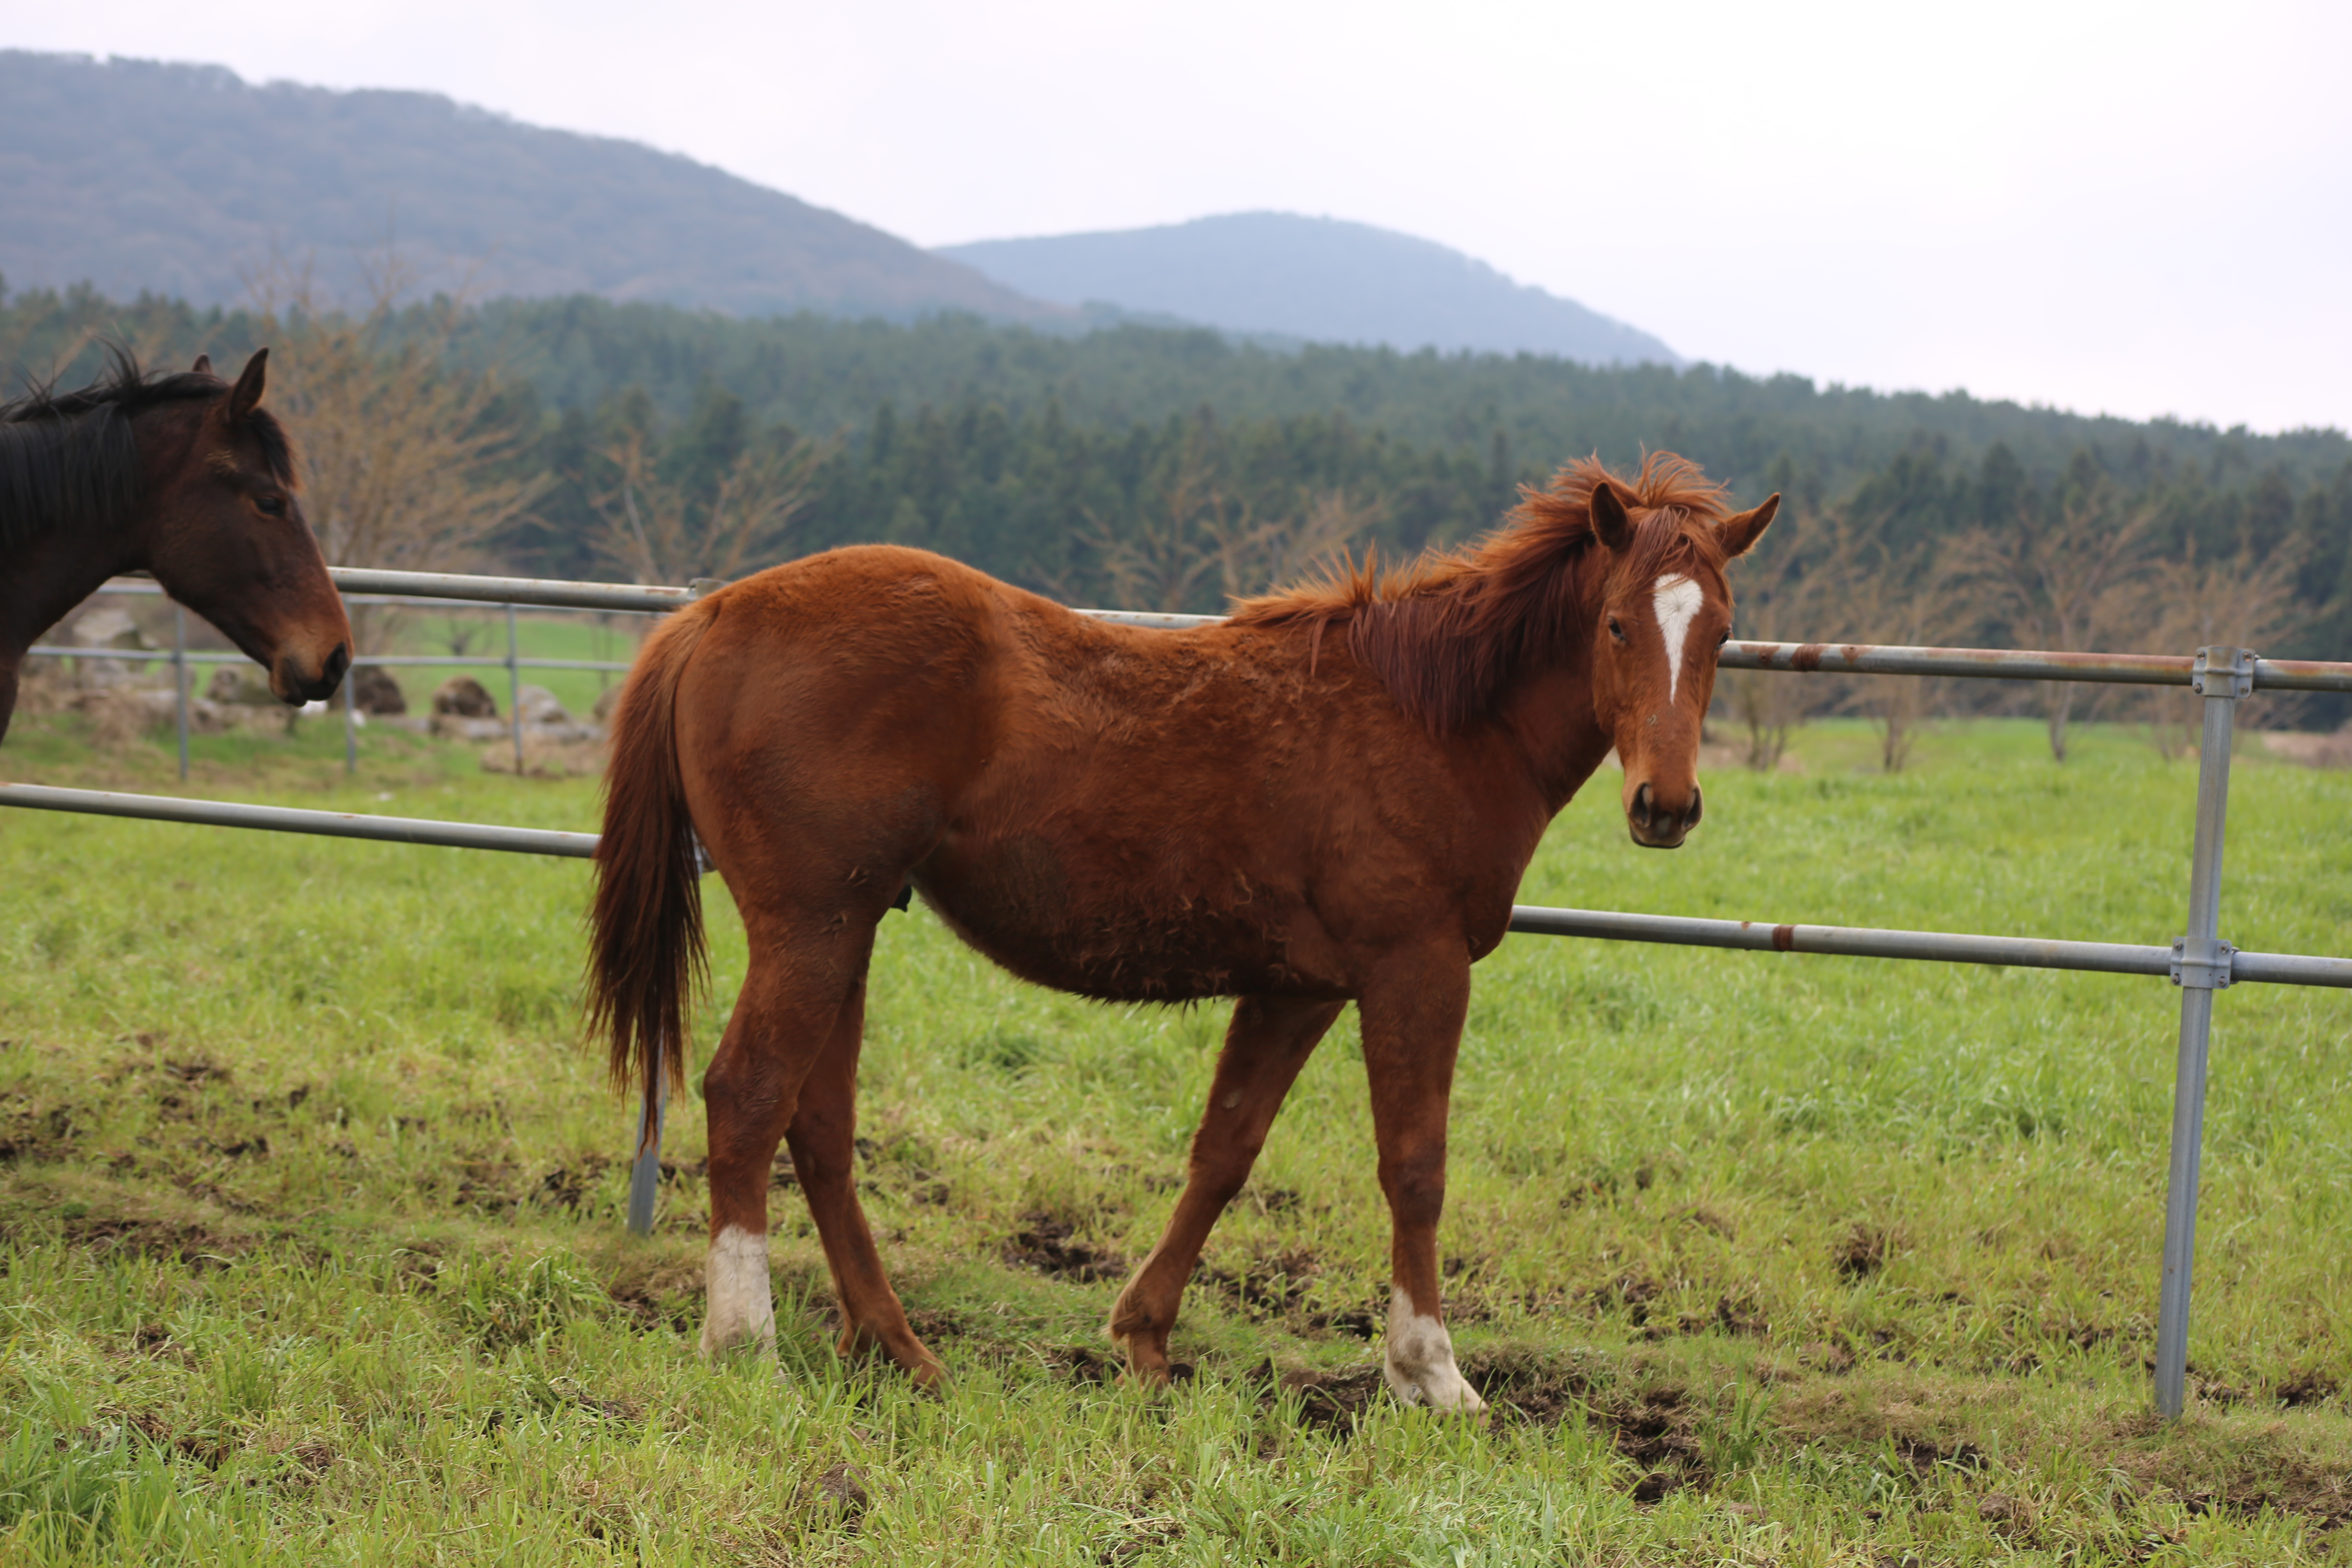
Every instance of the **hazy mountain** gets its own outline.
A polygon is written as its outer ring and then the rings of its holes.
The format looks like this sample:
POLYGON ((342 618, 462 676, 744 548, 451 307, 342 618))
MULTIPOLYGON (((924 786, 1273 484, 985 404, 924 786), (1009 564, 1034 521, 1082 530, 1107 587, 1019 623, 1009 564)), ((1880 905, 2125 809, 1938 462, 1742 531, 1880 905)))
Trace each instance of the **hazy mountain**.
POLYGON ((1433 242, 1361 224, 1279 213, 1247 213, 1142 229, 978 242, 944 247, 936 253, 971 265, 1012 289, 1075 307, 1095 301, 1248 333, 1271 333, 1323 342, 1557 355, 1591 363, 1683 363, 1664 342, 1651 335, 1535 287, 1518 284, 1483 262, 1433 242))
POLYGON ((0 50, 0 272, 12 289, 89 281, 119 297, 152 289, 210 304, 248 298, 248 279, 277 256, 310 264, 330 295, 349 298, 359 280, 359 255, 381 251, 389 234, 429 289, 469 282, 480 295, 550 296, 579 293, 712 308, 742 314, 800 310, 903 318, 949 308, 1027 321, 1063 314, 880 230, 687 159, 631 142, 538 128, 428 93, 250 85, 225 68, 0 50))

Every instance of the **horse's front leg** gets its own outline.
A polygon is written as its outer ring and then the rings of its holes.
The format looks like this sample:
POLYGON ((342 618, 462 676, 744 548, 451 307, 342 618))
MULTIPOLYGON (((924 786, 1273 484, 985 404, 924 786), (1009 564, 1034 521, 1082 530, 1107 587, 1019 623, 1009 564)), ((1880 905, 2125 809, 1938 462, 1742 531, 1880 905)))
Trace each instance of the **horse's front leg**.
POLYGON ((1164 1383, 1170 1374, 1167 1343, 1181 1296, 1213 1226, 1246 1179, 1288 1089, 1344 1004, 1287 998, 1244 997, 1235 1005, 1203 1116, 1192 1145, 1187 1184, 1161 1238, 1121 1293, 1108 1326, 1110 1338, 1125 1347, 1129 1373, 1139 1381, 1164 1383))
POLYGON ((1392 1284, 1384 1371, 1386 1381, 1402 1403, 1447 1409, 1478 1410, 1485 1403, 1458 1372, 1442 1310, 1436 1233, 1444 1198, 1447 1123, 1451 1084, 1469 991, 1469 955, 1457 942, 1384 959, 1367 981, 1360 1004, 1364 1052, 1379 1153, 1379 1177, 1392 1216, 1392 1284))

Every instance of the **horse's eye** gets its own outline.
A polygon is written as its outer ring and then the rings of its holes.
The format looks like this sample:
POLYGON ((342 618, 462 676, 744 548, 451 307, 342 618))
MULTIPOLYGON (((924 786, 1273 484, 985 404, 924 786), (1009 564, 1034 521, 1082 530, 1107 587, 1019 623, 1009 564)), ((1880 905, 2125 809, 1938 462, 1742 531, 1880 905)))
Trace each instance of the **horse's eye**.
POLYGON ((281 495, 266 495, 257 499, 255 503, 257 509, 266 515, 273 517, 283 517, 287 510, 287 502, 281 495))
POLYGON ((1718 647, 1727 645, 1732 637, 1732 632, 1727 628, 1718 638, 1718 647))
POLYGON ((1607 622, 1607 626, 1612 637, 1622 643, 1625 638, 1619 620, 1613 616, 1610 616, 1607 622))

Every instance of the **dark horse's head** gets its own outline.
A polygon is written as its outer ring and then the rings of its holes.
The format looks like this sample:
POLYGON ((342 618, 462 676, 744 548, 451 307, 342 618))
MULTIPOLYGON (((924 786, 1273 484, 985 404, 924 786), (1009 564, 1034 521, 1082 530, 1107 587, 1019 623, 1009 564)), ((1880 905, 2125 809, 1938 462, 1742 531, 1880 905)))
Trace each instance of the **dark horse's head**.
POLYGON ((111 572, 145 568, 176 599, 209 620, 268 670, 271 691, 289 705, 326 698, 351 663, 352 629, 299 502, 291 445, 278 420, 262 405, 268 352, 256 352, 233 386, 214 375, 205 358, 188 373, 148 377, 122 353, 101 383, 70 394, 37 393, 0 410, 0 551, 23 582, 37 574, 73 588, 64 605, 39 607, 51 619, 111 572))
POLYGON ((1701 817, 1703 801, 1696 773, 1703 721, 1711 699, 1719 647, 1730 636, 1733 606, 1724 565, 1753 546, 1778 510, 1777 493, 1751 510, 1723 515, 1717 488, 1696 483, 1695 470, 1653 460, 1626 489, 1595 472, 1584 501, 1593 537, 1606 553, 1601 597, 1591 635, 1591 695, 1595 718, 1612 741, 1623 768, 1622 803, 1633 841, 1648 847, 1678 847, 1701 817))

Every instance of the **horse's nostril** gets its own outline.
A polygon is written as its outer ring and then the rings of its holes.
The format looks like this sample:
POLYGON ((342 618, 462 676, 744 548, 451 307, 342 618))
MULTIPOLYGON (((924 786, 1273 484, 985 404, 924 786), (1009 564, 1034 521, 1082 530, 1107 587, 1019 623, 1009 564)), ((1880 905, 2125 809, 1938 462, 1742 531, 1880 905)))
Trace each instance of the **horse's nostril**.
POLYGON ((1703 794, 1697 786, 1694 785, 1690 803, 1685 819, 1685 827, 1696 826, 1700 821, 1703 810, 1703 794))
POLYGON ((348 669, 351 662, 351 656, 348 645, 339 644, 328 658, 325 668, 326 678, 331 682, 339 681, 348 669))
POLYGON ((1645 783, 1637 788, 1633 805, 1632 815, 1636 822, 1645 826, 1651 822, 1653 812, 1653 795, 1651 786, 1645 783))

